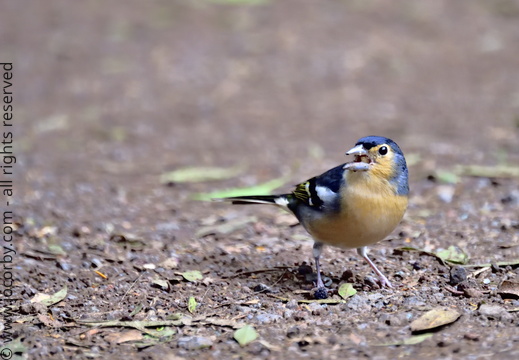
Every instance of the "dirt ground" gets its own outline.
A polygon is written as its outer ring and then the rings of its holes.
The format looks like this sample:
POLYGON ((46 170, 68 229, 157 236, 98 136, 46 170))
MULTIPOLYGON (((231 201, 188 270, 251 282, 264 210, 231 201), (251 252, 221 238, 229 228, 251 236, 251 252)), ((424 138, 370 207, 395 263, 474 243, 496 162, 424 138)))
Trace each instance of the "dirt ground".
POLYGON ((256 0, 126 1, 18 1, 3 2, 0 17, 1 60, 13 63, 15 171, 14 197, 15 221, 14 295, 12 341, 6 343, 6 300, 1 307, 4 348, 10 348, 14 359, 130 359, 342 359, 346 358, 497 359, 519 358, 519 85, 519 1, 509 0, 425 1, 256 0), (410 166, 410 205, 404 220, 388 239, 371 248, 370 254, 395 286, 391 289, 378 289, 369 266, 352 250, 325 249, 322 269, 332 291, 327 304, 311 301, 311 240, 292 218, 272 207, 249 207, 192 200, 194 194, 253 185, 284 177, 280 192, 290 190, 292 185, 348 160, 343 154, 362 136, 373 134, 393 138, 404 150, 410 166), (191 166, 209 166, 238 169, 236 176, 216 181, 161 183, 161 174, 191 166), (257 338, 242 346, 232 337, 244 324, 255 328, 257 338), (432 329, 416 325, 415 321, 435 308, 446 311, 432 319, 432 329), (337 289, 348 282, 358 293, 343 300, 337 289), (467 177, 467 165, 489 166, 467 177), (442 260, 439 254, 462 265, 442 260))

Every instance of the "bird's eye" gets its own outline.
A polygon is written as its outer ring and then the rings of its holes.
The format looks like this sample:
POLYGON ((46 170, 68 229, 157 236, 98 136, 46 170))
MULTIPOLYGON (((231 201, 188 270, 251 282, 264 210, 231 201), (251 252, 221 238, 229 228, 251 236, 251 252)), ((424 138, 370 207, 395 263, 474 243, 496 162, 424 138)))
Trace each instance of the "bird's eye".
POLYGON ((381 146, 383 147, 379 148, 379 154, 382 155, 386 155, 388 151, 388 148, 385 146, 381 146))

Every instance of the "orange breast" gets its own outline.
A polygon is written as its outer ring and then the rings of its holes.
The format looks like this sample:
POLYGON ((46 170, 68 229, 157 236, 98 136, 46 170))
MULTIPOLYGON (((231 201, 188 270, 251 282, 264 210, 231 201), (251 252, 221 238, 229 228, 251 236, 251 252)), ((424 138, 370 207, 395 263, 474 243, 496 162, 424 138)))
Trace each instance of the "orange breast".
POLYGON ((408 202, 407 196, 396 195, 393 187, 387 182, 367 173, 359 172, 350 174, 348 180, 348 185, 344 188, 341 205, 342 209, 341 213, 333 216, 324 216, 307 225, 307 229, 315 239, 326 244, 346 248, 356 248, 369 245, 380 241, 393 231, 404 215, 408 202))

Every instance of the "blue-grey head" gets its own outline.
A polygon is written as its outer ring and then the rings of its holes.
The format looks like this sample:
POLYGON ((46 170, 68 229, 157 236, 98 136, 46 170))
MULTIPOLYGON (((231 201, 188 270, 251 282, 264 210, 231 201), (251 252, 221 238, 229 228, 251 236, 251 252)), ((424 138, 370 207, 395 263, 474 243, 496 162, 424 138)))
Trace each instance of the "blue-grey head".
POLYGON ((370 171, 376 175, 386 177, 389 182, 394 186, 398 195, 406 195, 409 193, 408 178, 408 171, 405 158, 403 153, 399 146, 392 140, 388 138, 379 136, 367 136, 358 140, 354 147, 345 154, 354 156, 353 163, 346 164, 345 168, 354 171, 370 171))

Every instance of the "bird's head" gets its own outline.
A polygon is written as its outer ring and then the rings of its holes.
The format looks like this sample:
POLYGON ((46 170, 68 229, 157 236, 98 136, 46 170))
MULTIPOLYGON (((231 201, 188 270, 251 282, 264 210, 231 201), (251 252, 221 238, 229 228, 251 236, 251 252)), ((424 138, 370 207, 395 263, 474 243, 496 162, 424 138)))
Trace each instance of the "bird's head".
POLYGON ((408 172, 405 158, 401 149, 394 141, 388 138, 379 136, 369 136, 359 139, 353 148, 346 152, 346 155, 353 155, 353 162, 347 163, 344 167, 344 169, 355 172, 368 172, 372 175, 385 179, 391 182, 396 182, 398 187, 404 192, 407 191, 408 172))

